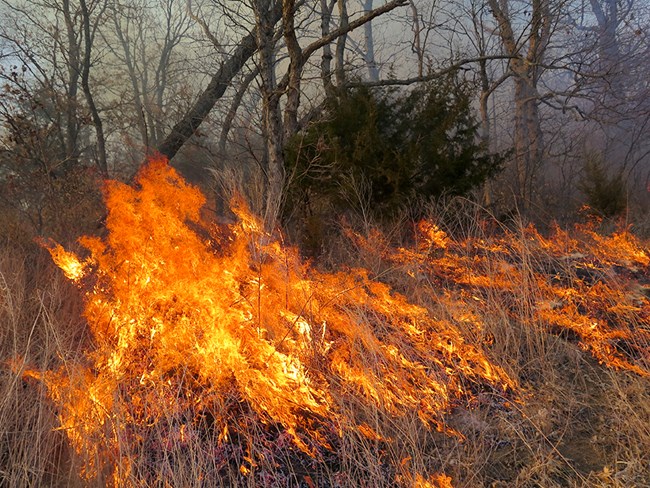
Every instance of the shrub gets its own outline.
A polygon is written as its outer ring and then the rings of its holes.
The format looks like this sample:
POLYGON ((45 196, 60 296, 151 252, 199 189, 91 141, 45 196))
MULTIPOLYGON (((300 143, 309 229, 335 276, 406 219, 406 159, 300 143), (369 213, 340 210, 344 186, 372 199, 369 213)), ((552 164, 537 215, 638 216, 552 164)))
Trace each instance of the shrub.
POLYGON ((609 174, 602 159, 597 157, 588 157, 584 169, 584 175, 580 183, 579 187, 586 197, 586 202, 593 212, 602 217, 609 218, 618 216, 626 210, 627 204, 626 186, 621 172, 617 172, 613 174, 609 174))
POLYGON ((287 209, 305 208, 306 216, 333 211, 358 210, 363 205, 376 217, 389 217, 406 204, 417 204, 443 194, 464 195, 499 170, 503 159, 501 155, 488 153, 477 139, 477 124, 472 114, 470 91, 467 84, 459 82, 454 76, 423 85, 411 91, 375 90, 365 87, 351 88, 328 100, 322 117, 287 144, 286 151, 287 171, 290 176, 287 209))

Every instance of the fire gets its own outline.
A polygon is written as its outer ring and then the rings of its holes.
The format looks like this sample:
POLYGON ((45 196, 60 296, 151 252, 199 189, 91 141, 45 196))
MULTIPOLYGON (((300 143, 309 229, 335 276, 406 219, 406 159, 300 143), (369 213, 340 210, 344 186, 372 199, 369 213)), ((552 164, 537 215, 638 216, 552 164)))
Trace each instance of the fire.
MULTIPOLYGON (((628 370, 643 376, 650 376, 650 302, 647 296, 628 289, 625 284, 636 278, 647 281, 650 253, 627 229, 605 237, 595 232, 590 225, 577 226, 573 238, 557 227, 550 238, 543 238, 532 225, 519 232, 507 231, 500 237, 454 241, 439 233, 432 239, 429 225, 419 226, 421 246, 416 252, 400 248, 384 258, 405 268, 411 276, 425 277, 429 283, 444 285, 454 293, 447 307, 473 311, 472 300, 484 304, 491 295, 498 294, 501 311, 510 311, 511 320, 524 321, 523 326, 545 329, 558 334, 574 336, 581 347, 590 352, 600 362, 612 368, 628 370), (524 301, 526 310, 521 309, 524 301)), ((362 237, 355 236, 359 243, 366 248, 370 247, 362 237)), ((474 329, 481 330, 478 323, 474 329)))
POLYGON ((68 252, 60 245, 52 242, 42 241, 41 244, 49 249, 49 251, 54 261, 57 265, 64 273, 66 277, 72 281, 77 282, 84 277, 86 265, 77 258, 77 256, 72 253, 68 252))
POLYGON ((451 478, 443 474, 438 474, 432 476, 428 479, 423 478, 420 474, 416 474, 416 479, 414 485, 415 488, 452 488, 451 478))
MULTIPOLYGON (((106 184, 107 237, 79 239, 89 256, 85 260, 55 244, 48 246, 54 260, 86 293, 85 315, 94 343, 82 364, 67 363, 58 371, 25 373, 44 382, 58 407, 60 426, 83 461, 85 477, 111 479, 116 486, 154 482, 155 472, 143 472, 140 461, 155 450, 165 452, 192 444, 205 450, 224 449, 247 451, 238 456, 241 476, 253 476, 260 461, 245 438, 251 419, 307 455, 316 457, 331 449, 343 432, 355 431, 375 442, 391 441, 361 418, 355 419, 343 410, 349 401, 396 416, 414 413, 425 424, 454 435, 443 420, 457 400, 471 397, 471 389, 486 388, 503 393, 517 388, 503 369, 491 363, 479 347, 466 339, 453 321, 438 319, 373 277, 364 269, 348 269, 334 273, 321 272, 300 258, 297 250, 286 246, 264 231, 261 221, 239 200, 232 204, 238 223, 219 227, 200 218, 205 197, 160 159, 144 166, 133 187, 113 181, 106 184)), ((430 246, 452 246, 445 234, 434 225, 423 225, 430 246)), ((417 486, 450 485, 445 476, 428 481, 418 475, 417 486)), ((417 253, 423 266, 427 258, 417 253)))
MULTIPOLYGON (((302 260, 298 252, 265 231, 262 223, 239 198, 231 203, 238 222, 228 226, 206 222, 200 215, 206 198, 160 159, 143 167, 133 187, 113 181, 106 184, 107 237, 81 237, 85 259, 53 243, 46 244, 59 268, 86 293, 85 315, 94 343, 82 363, 67 363, 57 371, 27 371, 24 375, 42 380, 58 410, 60 426, 83 462, 83 475, 122 486, 156 484, 157 468, 142 468, 153 452, 175 453, 190 446, 214 457, 215 477, 235 461, 237 476, 252 479, 268 459, 257 451, 251 425, 278 445, 318 460, 334 450, 341 436, 355 432, 369 442, 390 443, 392 433, 354 410, 379 411, 388 418, 412 415, 423 425, 462 438, 444 422, 446 416, 459 401, 473 402, 476 391, 490 390, 507 405, 507 393, 518 391, 517 382, 485 355, 495 340, 486 325, 491 313, 505 316, 519 327, 545 331, 573 341, 605 365, 650 377, 650 309, 647 295, 636 293, 625 284, 648 277, 649 251, 626 230, 604 237, 585 225, 570 234, 558 228, 548 239, 531 226, 481 238, 454 239, 431 221, 419 223, 414 247, 394 249, 379 232, 366 237, 351 234, 358 244, 408 279, 411 301, 361 267, 326 273, 302 260)), ((408 472, 398 462, 394 469, 395 482, 405 486, 451 486, 451 478, 442 473, 429 476, 408 472)))

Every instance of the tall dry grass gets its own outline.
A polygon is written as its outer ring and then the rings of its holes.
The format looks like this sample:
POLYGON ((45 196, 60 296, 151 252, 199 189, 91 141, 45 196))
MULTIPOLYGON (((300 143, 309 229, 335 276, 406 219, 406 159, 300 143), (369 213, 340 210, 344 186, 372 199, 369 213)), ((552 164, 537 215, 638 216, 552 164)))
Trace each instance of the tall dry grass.
MULTIPOLYGON (((535 278, 542 270, 551 269, 570 280, 577 280, 574 262, 545 251, 531 241, 524 224, 518 218, 506 224, 498 223, 477 206, 464 202, 449 215, 449 208, 436 209, 435 221, 444 222, 449 235, 458 242, 490 241, 494 236, 508 231, 518 252, 516 266, 523 276, 514 300, 497 289, 477 287, 475 291, 483 298, 472 307, 472 300, 450 301, 444 282, 432 280, 424 273, 407 276, 404 269, 381 257, 389 249, 383 235, 400 236, 400 231, 382 230, 379 241, 370 239, 361 246, 350 241, 341 245, 333 260, 347 259, 372 270, 416 303, 425 305, 435 317, 448 319, 469 314, 478 318, 483 327, 477 328, 474 321, 456 321, 466 338, 483 349, 491 360, 519 381, 522 396, 505 408, 495 407, 499 401, 478 394, 476 402, 458 406, 450 416, 450 424, 466 436, 463 442, 433 436, 432 446, 413 451, 435 453, 442 460, 441 469, 453 478, 454 486, 527 487, 605 487, 650 486, 650 380, 631 372, 616 370, 601 364, 580 346, 580 342, 571 332, 552 329, 536 313, 540 305, 548 301, 535 278)), ((638 282, 612 273, 605 278, 609 287, 618 292, 610 301, 614 307, 616 297, 625 296, 639 306, 640 312, 629 318, 631 329, 650 331, 650 301, 647 297, 650 271, 647 266, 634 272, 646 282, 641 295, 638 282)), ((496 278, 502 271, 503 263, 497 259, 486 262, 496 278)), ((645 357, 639 359, 646 369, 650 366, 647 342, 636 344, 645 349, 645 357)), ((469 263, 475 255, 470 245, 466 257, 469 263)), ((615 227, 607 223, 602 232, 610 232, 615 227)), ((650 250, 647 240, 642 245, 646 253, 650 250)), ((473 294, 472 287, 466 287, 464 293, 473 294)), ((449 289, 456 287, 450 278, 449 289)))
MULTIPOLYGON (((520 383, 517 398, 496 398, 493 391, 476 391, 469 401, 457 405, 447 414, 448 425, 463 435, 464 439, 425 428, 415 414, 396 417, 360 401, 351 393, 335 398, 339 409, 351 419, 360 419, 387 440, 372 439, 356 431, 342 429, 329 457, 312 460, 281 439, 281 432, 270 432, 248 408, 225 395, 219 407, 240 419, 237 438, 227 450, 218 448, 217 432, 210 439, 169 435, 178 425, 178 418, 171 416, 149 432, 144 451, 132 452, 129 438, 120 443, 120 455, 133 458, 126 479, 135 486, 203 486, 380 487, 425 485, 422 480, 441 472, 451 477, 454 487, 642 487, 650 484, 650 380, 633 373, 614 370, 598 363, 570 334, 559 334, 534 317, 537 305, 544 299, 533 275, 550 263, 571 277, 571 262, 546 255, 529 241, 522 226, 510 226, 521 252, 516 263, 525 279, 515 300, 496 290, 483 290, 482 301, 455 302, 440 281, 396 265, 381 255, 387 245, 412 245, 399 228, 388 231, 395 239, 383 240, 368 248, 342 237, 329 243, 327 266, 363 266, 415 303, 425 306, 436 319, 454 321, 462 330, 464 337, 520 383), (464 322, 457 317, 469 314, 481 319, 480 331, 471 321, 464 322)), ((82 362, 84 351, 92 346, 82 317, 82 293, 66 281, 41 250, 32 247, 16 248, 5 244, 0 255, 0 486, 103 486, 111 481, 107 476, 88 481, 79 475, 82 462, 58 427, 55 407, 41 383, 21 377, 24 369, 53 370, 69 361, 82 362)), ((501 229, 484 225, 483 218, 471 209, 459 223, 446 219, 451 239, 488 239, 501 229)), ((650 327, 647 316, 637 318, 639 327, 650 327)), ((632 285, 623 280, 612 285, 626 290, 632 285)), ((377 321, 360 311, 357 320, 377 321)), ((489 261, 496 275, 502 263, 489 261)), ((432 477, 430 486, 443 486, 432 477)))
POLYGON ((0 370, 0 485, 10 487, 39 486, 64 486, 75 484, 75 471, 63 433, 57 430, 55 411, 41 385, 24 381, 21 374, 25 366, 50 369, 62 363, 68 358, 78 356, 84 346, 84 326, 81 319, 81 300, 77 293, 51 266, 44 253, 32 248, 30 254, 23 249, 6 246, 0 252, 0 360, 2 364, 0 370))

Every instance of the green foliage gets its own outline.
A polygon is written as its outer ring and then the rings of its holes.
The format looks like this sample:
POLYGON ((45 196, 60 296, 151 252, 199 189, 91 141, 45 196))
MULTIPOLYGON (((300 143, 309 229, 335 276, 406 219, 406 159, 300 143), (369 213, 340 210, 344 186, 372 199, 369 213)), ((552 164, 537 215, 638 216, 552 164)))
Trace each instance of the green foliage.
POLYGON ((613 175, 609 175, 602 158, 596 156, 587 158, 584 169, 584 174, 579 186, 580 190, 585 194, 588 206, 597 214, 602 217, 608 218, 615 217, 624 212, 627 207, 626 185, 620 172, 613 175))
POLYGON ((471 110, 471 94, 467 86, 451 77, 405 92, 372 90, 364 87, 351 89, 328 101, 323 116, 307 130, 290 141, 286 149, 287 172, 290 176, 287 208, 293 210, 297 207, 305 208, 308 214, 333 211, 358 210, 363 207, 376 217, 390 216, 406 204, 411 205, 445 194, 464 195, 499 170, 503 158, 498 155, 488 154, 478 142, 477 125, 471 110))

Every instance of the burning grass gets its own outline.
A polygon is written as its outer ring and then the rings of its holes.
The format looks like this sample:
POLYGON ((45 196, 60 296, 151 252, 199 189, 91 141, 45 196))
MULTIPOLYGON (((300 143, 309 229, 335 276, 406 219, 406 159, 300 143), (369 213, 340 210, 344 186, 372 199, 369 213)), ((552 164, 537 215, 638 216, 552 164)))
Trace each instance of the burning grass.
POLYGON ((360 236, 355 236, 360 246, 370 252, 374 249, 386 249, 382 259, 400 266, 432 296, 437 296, 440 289, 446 290, 447 309, 457 308, 480 336, 484 327, 474 311, 498 295, 499 312, 529 328, 547 330, 570 339, 589 352, 600 362, 612 368, 628 370, 645 377, 650 376, 650 313, 648 297, 650 254, 628 231, 617 232, 606 238, 593 231, 593 224, 577 226, 572 236, 557 227, 549 238, 544 238, 532 225, 513 231, 507 230, 500 236, 453 241, 432 222, 423 221, 418 225, 416 249, 393 249, 377 233, 370 241, 360 236))
POLYGON ((394 249, 381 234, 353 235, 360 263, 337 272, 326 272, 301 259, 298 251, 267 232, 241 201, 232 202, 237 221, 224 227, 201 219, 204 197, 160 160, 145 166, 133 187, 114 182, 106 183, 107 237, 79 239, 84 251, 74 254, 53 243, 46 244, 54 260, 83 295, 89 337, 82 356, 57 351, 62 361, 32 362, 15 340, 13 385, 18 375, 44 385, 57 413, 58 432, 64 433, 71 448, 71 466, 84 483, 144 486, 451 486, 472 486, 503 481, 515 486, 591 483, 619 473, 622 459, 630 465, 628 481, 643 475, 650 439, 646 428, 612 446, 602 419, 623 419, 626 409, 634 409, 638 426, 649 420, 647 384, 650 367, 650 316, 645 287, 650 277, 648 251, 626 231, 604 238, 586 226, 569 235, 559 229, 547 239, 531 228, 455 240, 431 222, 420 223, 414 246, 394 249), (573 460, 579 441, 594 438, 601 461, 592 465, 573 460), (611 370, 590 364, 586 351, 611 370), (372 274, 362 258, 379 263, 372 274), (634 404, 625 402, 635 390, 634 404))

